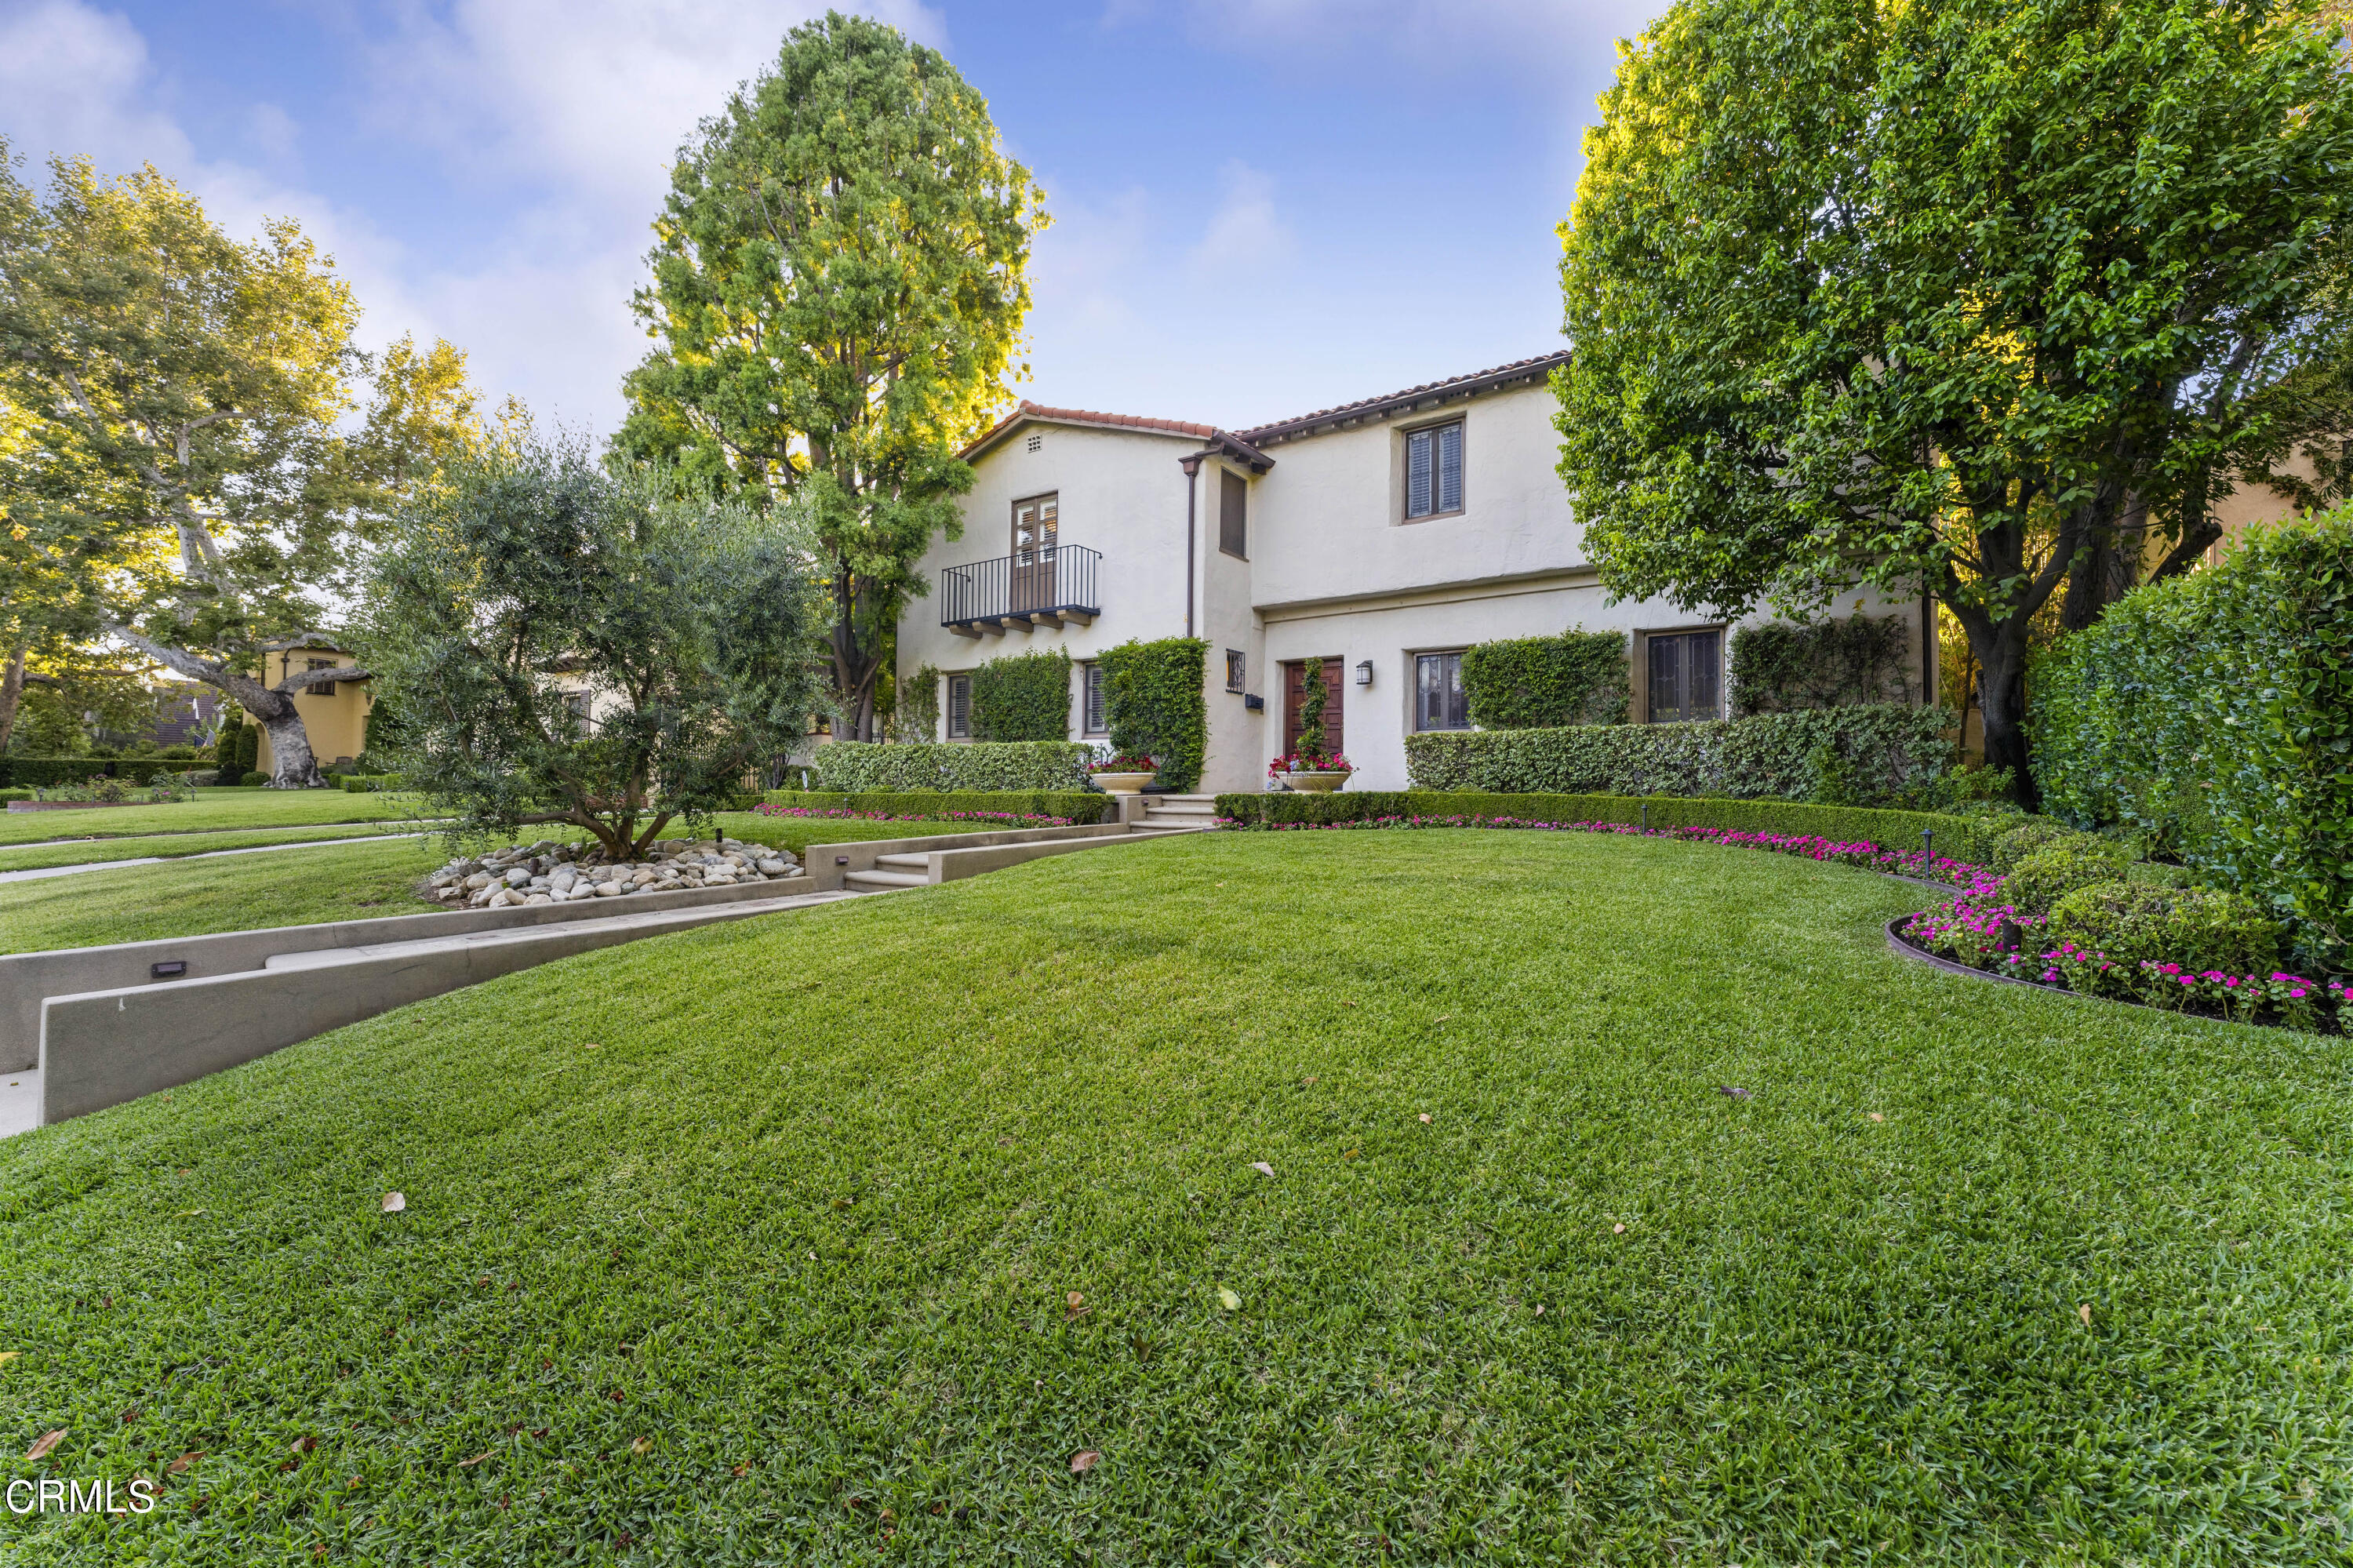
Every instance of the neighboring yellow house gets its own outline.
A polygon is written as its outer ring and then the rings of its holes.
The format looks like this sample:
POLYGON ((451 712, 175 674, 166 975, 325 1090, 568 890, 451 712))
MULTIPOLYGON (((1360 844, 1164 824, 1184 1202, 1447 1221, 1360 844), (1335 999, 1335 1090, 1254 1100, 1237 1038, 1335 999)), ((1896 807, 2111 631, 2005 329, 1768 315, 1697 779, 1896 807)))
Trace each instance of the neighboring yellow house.
MULTIPOLYGON (((367 715, 373 701, 364 682, 340 682, 313 687, 293 697, 318 765, 322 768, 355 759, 365 747, 367 715)), ((267 652, 260 678, 265 685, 274 686, 292 673, 328 668, 355 668, 358 661, 350 652, 322 643, 311 642, 267 652)), ((274 759, 266 729, 258 738, 256 770, 274 773, 274 759)))

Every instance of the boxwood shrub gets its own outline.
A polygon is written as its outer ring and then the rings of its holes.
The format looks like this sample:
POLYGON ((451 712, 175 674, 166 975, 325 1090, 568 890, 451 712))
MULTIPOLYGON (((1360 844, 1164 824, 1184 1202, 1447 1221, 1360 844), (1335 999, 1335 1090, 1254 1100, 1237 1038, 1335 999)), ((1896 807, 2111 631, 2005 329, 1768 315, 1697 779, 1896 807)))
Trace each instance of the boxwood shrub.
POLYGON ((814 764, 818 786, 828 791, 1084 790, 1087 787, 1086 763, 1092 749, 1082 743, 1061 741, 888 744, 840 741, 818 747, 814 764))
POLYGON ((1065 741, 1070 736, 1071 660, 1066 651, 1058 649, 999 657, 978 665, 970 674, 971 726, 974 739, 982 742, 1065 741))
POLYGON ((1497 731, 1424 732, 1406 738, 1409 772, 1414 787, 1424 789, 1562 793, 1658 794, 1718 799, 1807 799, 1820 786, 1824 751, 1840 762, 1842 779, 1871 800, 1932 785, 1951 768, 1957 758, 1952 713, 1941 707, 1861 705, 1692 724, 1588 726, 1497 731))
POLYGON ((1217 813, 1247 829, 1421 817, 1519 821, 1641 823, 1656 828, 1712 827, 1734 831, 1818 836, 1843 842, 1866 842, 1903 852, 1920 847, 1923 831, 1932 832, 1936 854, 1981 865, 2005 822, 1896 810, 1822 806, 1812 803, 1609 794, 1342 790, 1329 795, 1297 792, 1219 794, 1217 813))
POLYGON ((860 792, 778 790, 765 791, 762 800, 772 805, 814 810, 876 811, 895 815, 944 816, 958 811, 1065 817, 1078 823, 1099 823, 1115 815, 1116 800, 1104 793, 1042 790, 932 792, 902 790, 860 792))
POLYGON ((2063 898, 2081 889, 2125 880, 2129 859, 2120 847, 2091 834, 2069 833, 2019 860, 2003 885, 2002 895, 2015 908, 2035 914, 2046 914, 2063 898))
POLYGON ((2245 892, 2276 917, 2295 921, 2317 962, 2342 968, 2353 932, 2353 507, 2301 521, 2245 531, 2219 564, 2128 593, 2090 628, 2063 640, 2032 671, 2030 721, 2034 772, 2048 810, 2085 827, 2122 826, 2212 880, 2245 892))
POLYGON ((2065 944, 2104 955, 2107 966, 2084 965, 2068 969, 2070 986, 2096 994, 2178 1006, 2179 976, 2142 965, 2173 965, 2196 974, 2214 969, 2231 977, 2268 976, 2283 962, 2283 927, 2244 895, 2206 888, 2176 888, 2117 880, 2077 889, 2052 905, 2043 936, 2053 948, 2065 944))
POLYGON ((30 789, 79 782, 100 777, 113 777, 142 786, 153 778, 189 770, 186 760, 156 757, 137 758, 44 758, 0 756, 0 787, 30 789))
POLYGON ((1198 784, 1206 755, 1206 681, 1208 644, 1200 639, 1173 638, 1146 642, 1129 641, 1101 655, 1110 747, 1117 756, 1150 756, 1157 762, 1157 785, 1170 792, 1188 792, 1198 784))
POLYGON ((1591 632, 1577 628, 1556 635, 1496 641, 1471 646, 1462 655, 1461 670, 1471 720, 1486 730, 1623 724, 1630 704, 1627 635, 1621 631, 1591 632))

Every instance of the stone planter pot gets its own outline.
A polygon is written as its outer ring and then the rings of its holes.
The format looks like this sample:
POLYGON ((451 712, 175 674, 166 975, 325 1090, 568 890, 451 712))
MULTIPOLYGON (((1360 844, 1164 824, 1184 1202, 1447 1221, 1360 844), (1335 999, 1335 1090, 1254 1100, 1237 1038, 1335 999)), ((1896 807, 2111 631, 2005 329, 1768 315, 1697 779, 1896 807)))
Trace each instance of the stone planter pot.
POLYGON ((1336 791, 1344 788, 1351 774, 1349 770, 1317 770, 1283 774, 1282 779, 1286 785, 1294 791, 1321 793, 1336 791))
POLYGON ((1092 775, 1092 782, 1104 792, 1116 796, 1139 794, 1156 775, 1153 773, 1116 773, 1106 772, 1092 775))

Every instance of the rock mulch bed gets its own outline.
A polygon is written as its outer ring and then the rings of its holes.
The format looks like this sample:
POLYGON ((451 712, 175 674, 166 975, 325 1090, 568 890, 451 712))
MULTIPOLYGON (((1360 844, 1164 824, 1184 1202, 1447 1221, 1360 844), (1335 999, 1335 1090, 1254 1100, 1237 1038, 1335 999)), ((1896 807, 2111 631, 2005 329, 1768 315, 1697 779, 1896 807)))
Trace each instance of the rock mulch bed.
POLYGON ((656 842, 643 861, 614 863, 600 860, 597 845, 567 845, 547 841, 500 850, 480 858, 457 858, 427 879, 427 894, 449 906, 479 908, 538 904, 782 880, 804 874, 795 856, 788 851, 727 839, 720 841, 671 840, 656 842))

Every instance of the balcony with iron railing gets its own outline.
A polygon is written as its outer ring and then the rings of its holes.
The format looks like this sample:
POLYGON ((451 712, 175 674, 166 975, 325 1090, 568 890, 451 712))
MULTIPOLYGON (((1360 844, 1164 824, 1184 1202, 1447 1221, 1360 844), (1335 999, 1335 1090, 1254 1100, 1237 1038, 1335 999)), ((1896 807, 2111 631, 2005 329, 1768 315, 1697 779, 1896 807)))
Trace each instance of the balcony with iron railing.
POLYGON ((941 625, 954 633, 973 637, 1066 623, 1090 624, 1101 612, 1097 586, 1100 553, 1082 546, 1051 546, 941 570, 941 625))

